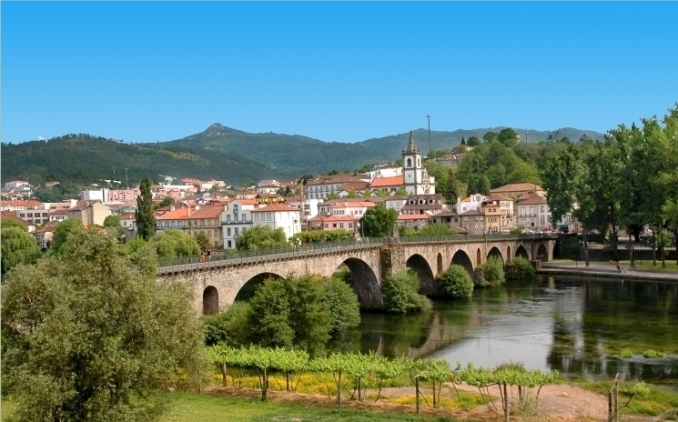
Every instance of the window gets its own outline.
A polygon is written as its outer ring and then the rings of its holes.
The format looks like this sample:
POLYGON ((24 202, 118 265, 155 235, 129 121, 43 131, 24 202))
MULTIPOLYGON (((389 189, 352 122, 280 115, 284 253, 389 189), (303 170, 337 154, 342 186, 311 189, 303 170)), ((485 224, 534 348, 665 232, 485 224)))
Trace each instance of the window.
POLYGON ((228 248, 232 248, 232 242, 230 239, 228 242, 228 248))
POLYGON ((266 213, 267 215, 267 221, 272 221, 272 213, 266 213))
POLYGON ((335 228, 337 227, 337 224, 335 223, 333 223, 332 227, 335 228))
POLYGON ((348 222, 350 223, 348 223, 348 228, 353 228, 353 223, 348 222))
POLYGON ((226 216, 226 220, 228 224, 229 223, 231 222, 231 218, 230 214, 226 216))
POLYGON ((340 223, 339 226, 340 228, 344 228, 344 223, 340 223))
POLYGON ((246 220, 246 215, 244 212, 241 216, 242 221, 245 222, 246 220))
POLYGON ((229 236, 230 238, 231 234, 231 228, 227 228, 227 236, 229 236))
POLYGON ((411 158, 408 158, 407 161, 407 167, 411 167, 412 165, 412 163, 411 158))
POLYGON ((205 220, 201 220, 200 223, 200 227, 203 228, 205 227, 205 220))
POLYGON ((234 228, 234 235, 235 237, 239 236, 239 228, 235 227, 237 228, 234 228))

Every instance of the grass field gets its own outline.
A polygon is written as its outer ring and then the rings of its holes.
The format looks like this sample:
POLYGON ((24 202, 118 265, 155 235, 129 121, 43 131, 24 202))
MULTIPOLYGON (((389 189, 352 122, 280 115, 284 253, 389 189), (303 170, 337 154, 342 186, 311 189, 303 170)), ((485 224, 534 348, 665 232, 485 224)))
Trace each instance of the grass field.
MULTIPOLYGON (((164 422, 349 422, 435 422, 452 421, 452 419, 410 415, 397 413, 368 411, 359 409, 343 409, 306 406, 298 404, 286 403, 272 401, 264 402, 244 398, 193 393, 173 392, 171 408, 160 420, 164 422)), ((3 399, 1 406, 2 412, 2 421, 6 421, 12 413, 14 405, 10 400, 3 399)))
MULTIPOLYGON (((665 265, 667 266, 663 269, 662 264, 658 259, 656 265, 652 265, 652 260, 635 260, 635 269, 639 271, 666 272, 674 272, 678 273, 678 266, 675 260, 666 260, 665 265)), ((623 267, 630 268, 630 261, 621 261, 623 267)))

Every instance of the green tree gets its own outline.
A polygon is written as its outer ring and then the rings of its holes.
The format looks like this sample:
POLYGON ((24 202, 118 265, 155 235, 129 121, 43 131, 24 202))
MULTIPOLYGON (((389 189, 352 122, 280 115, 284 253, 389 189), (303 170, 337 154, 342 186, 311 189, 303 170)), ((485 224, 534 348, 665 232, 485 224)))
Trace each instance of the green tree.
POLYGON ((82 227, 82 222, 77 219, 68 219, 59 223, 55 228, 53 234, 51 246, 51 250, 53 254, 57 254, 61 253, 61 249, 67 240, 70 234, 77 228, 82 227))
POLYGON ((194 256, 200 254, 201 249, 197 240, 189 234, 176 229, 164 229, 161 233, 152 237, 147 243, 156 251, 159 258, 166 259, 188 256, 194 256))
POLYGON ((358 326, 360 322, 360 304, 357 296, 348 283, 350 276, 349 270, 332 277, 326 284, 326 290, 323 299, 328 305, 332 324, 331 333, 337 334, 358 326))
POLYGON ((368 237, 389 237, 393 235, 393 231, 396 223, 397 213, 394 209, 387 209, 384 204, 380 203, 366 211, 360 221, 362 234, 368 237))
POLYGON ((381 188, 373 191, 372 194, 373 197, 388 197, 390 196, 390 192, 386 189, 385 188, 381 188))
POLYGON ((459 185, 456 177, 456 173, 454 169, 450 168, 447 173, 445 177, 441 179, 441 183, 439 191, 445 199, 446 204, 456 204, 460 193, 459 185))
POLYGON ((242 346, 248 344, 247 322, 250 317, 251 307, 248 302, 235 302, 224 311, 213 315, 206 315, 201 318, 205 328, 205 344, 209 346, 220 344, 225 344, 229 346, 242 346))
POLYGON ((151 187, 152 181, 145 177, 141 182, 140 187, 140 194, 137 198, 136 222, 139 236, 148 241, 154 234, 156 229, 156 223, 153 211, 153 207, 151 187))
POLYGON ((481 139, 476 136, 472 136, 468 139, 467 144, 468 146, 473 147, 477 146, 481 144, 481 139))
POLYGON ((408 193, 404 186, 399 186, 394 193, 395 196, 407 196, 408 194, 408 193))
POLYGON ((438 276, 437 283, 441 292, 447 296, 454 298, 468 298, 472 296, 474 285, 470 275, 463 266, 454 264, 438 276))
POLYGON ((207 251, 211 246, 210 240, 208 236, 203 232, 199 232, 195 237, 195 239, 198 244, 201 251, 207 251))
MULTIPOLYGON (((171 196, 167 196, 163 198, 161 202, 153 206, 153 210, 157 210, 166 207, 170 207, 168 206, 174 205, 175 201, 174 200, 171 196)), ((216 185, 212 187, 215 189, 216 185)))
POLYGON ((482 285, 492 285, 492 286, 501 284, 505 282, 505 278, 504 267, 502 259, 496 256, 490 256, 482 267, 483 271, 483 275, 484 279, 482 285))
POLYGON ((283 228, 272 229, 270 226, 262 225, 257 225, 245 230, 236 240, 236 247, 240 250, 249 250, 272 249, 285 247, 289 245, 283 228))
POLYGON ((518 135, 513 129, 509 128, 505 128, 501 130, 496 139, 503 144, 508 147, 512 147, 517 143, 518 135))
POLYGON ((382 290, 384 305, 384 311, 391 313, 398 313, 403 314, 422 310, 430 308, 430 301, 424 296, 418 293, 420 286, 418 277, 416 273, 410 269, 406 271, 388 274, 382 284, 382 290))
POLYGON ((333 191, 332 191, 327 194, 327 200, 338 199, 340 198, 339 194, 337 192, 333 191))
POLYGON ((266 347, 281 347, 288 348, 299 347, 313 356, 323 354, 333 326, 329 306, 323 298, 326 291, 322 281, 311 275, 296 276, 292 274, 283 280, 267 279, 257 291, 250 302, 251 309, 248 320, 249 338, 253 343, 266 347))
POLYGON ((16 268, 10 272, 2 297, 3 387, 7 386, 17 403, 16 418, 20 420, 128 421, 157 420, 165 407, 167 383, 182 373, 192 379, 206 363, 201 326, 192 307, 191 295, 182 284, 167 281, 157 283, 156 264, 152 251, 146 248, 135 257, 135 264, 130 256, 116 253, 118 245, 111 235, 101 235, 98 231, 76 228, 65 244, 60 257, 46 256, 33 265, 16 268))
POLYGON ((125 228, 121 224, 121 219, 120 215, 109 215, 104 219, 103 226, 106 228, 119 240, 125 236, 125 228))
POLYGON ((464 137, 462 135, 462 138, 460 144, 461 145, 466 145, 466 141, 464 137))
POLYGON ((13 227, 17 228, 25 232, 28 232, 28 229, 26 225, 17 219, 11 219, 7 218, 9 219, 3 219, 1 223, 1 228, 3 229, 13 227))
POLYGON ((487 131, 483 137, 483 139, 488 143, 498 139, 498 134, 492 131, 487 131))
POLYGON ((0 234, 1 240, 1 269, 3 274, 7 273, 12 268, 20 264, 30 264, 35 262, 41 255, 41 251, 34 237, 27 232, 25 228, 21 228, 14 226, 6 227, 3 221, 3 226, 0 234))

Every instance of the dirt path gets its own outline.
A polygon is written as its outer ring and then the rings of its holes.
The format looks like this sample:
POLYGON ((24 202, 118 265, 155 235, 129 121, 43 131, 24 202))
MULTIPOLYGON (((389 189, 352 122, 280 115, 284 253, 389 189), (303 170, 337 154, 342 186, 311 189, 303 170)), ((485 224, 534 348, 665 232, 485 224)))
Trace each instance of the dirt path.
MULTIPOLYGON (((539 409, 536 415, 524 420, 569 422, 580 421, 605 421, 607 417, 607 398, 600 394, 588 391, 578 387, 566 384, 553 384, 544 386, 541 390, 539 396, 539 409)), ((446 416, 461 420, 468 419, 488 421, 502 420, 502 416, 486 406, 480 406, 474 409, 466 410, 435 409, 426 406, 422 406, 422 413, 433 416, 446 416)), ((317 406, 329 407, 336 406, 335 399, 320 395, 269 391, 269 396, 271 400, 311 404, 317 406)), ((380 401, 375 403, 344 400, 345 406, 369 409, 373 411, 393 411, 401 413, 414 413, 414 406, 404 406, 380 401)), ((259 396, 259 390, 253 389, 239 389, 214 387, 208 391, 214 394, 224 394, 255 398, 259 396)), ((402 396, 415 396, 414 386, 401 388, 387 388, 383 390, 382 394, 391 398, 402 396)), ((453 397, 455 393, 452 384, 444 384, 442 396, 453 397)), ((455 386, 460 390, 478 393, 477 388, 464 384, 455 386)), ((491 395, 498 398, 499 394, 498 386, 494 386, 490 390, 491 395)), ((638 422, 652 420, 652 418, 632 418, 638 422)), ((495 405, 501 412, 501 403, 496 401, 495 405)), ((513 416, 511 420, 521 420, 513 416)), ((517 396, 517 389, 512 393, 517 396)))

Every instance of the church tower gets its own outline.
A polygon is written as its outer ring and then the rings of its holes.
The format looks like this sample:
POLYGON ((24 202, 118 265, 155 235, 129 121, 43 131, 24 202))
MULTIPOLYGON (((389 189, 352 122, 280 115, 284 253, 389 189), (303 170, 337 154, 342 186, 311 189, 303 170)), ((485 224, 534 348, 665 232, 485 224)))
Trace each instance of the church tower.
POLYGON ((430 179, 426 170, 423 165, 421 151, 417 149, 414 143, 412 132, 410 131, 409 141, 406 149, 402 151, 404 186, 408 193, 416 195, 435 194, 435 186, 430 179))

